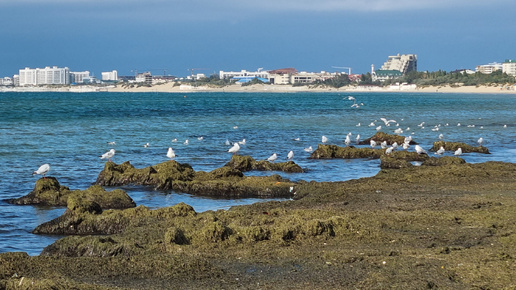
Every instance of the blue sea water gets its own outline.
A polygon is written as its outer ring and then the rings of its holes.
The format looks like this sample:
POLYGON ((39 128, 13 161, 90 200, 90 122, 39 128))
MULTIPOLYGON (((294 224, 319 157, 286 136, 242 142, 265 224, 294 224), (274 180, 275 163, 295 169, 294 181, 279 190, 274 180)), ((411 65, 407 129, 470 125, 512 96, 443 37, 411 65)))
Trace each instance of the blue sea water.
MULTIPOLYGON (((488 155, 470 153, 462 156, 467 162, 503 161, 516 163, 516 95, 504 94, 382 93, 111 93, 0 93, 0 163, 3 169, 0 184, 0 252, 23 251, 37 256, 42 249, 60 237, 30 234, 35 227, 62 214, 65 208, 9 205, 4 200, 24 196, 30 192, 39 176, 32 176, 32 172, 45 162, 51 165, 49 175, 71 189, 86 189, 94 183, 105 162, 98 157, 113 147, 117 152, 112 160, 118 164, 128 160, 138 169, 166 161, 167 147, 173 147, 177 155, 176 161, 189 164, 196 170, 210 171, 224 165, 231 158, 226 141, 235 142, 246 140, 246 144, 241 146, 240 155, 249 155, 256 159, 265 159, 273 153, 279 154, 278 162, 285 161, 288 151, 294 150, 294 161, 307 171, 294 174, 279 173, 290 180, 340 181, 372 176, 379 172, 379 160, 311 160, 303 149, 311 145, 315 150, 323 135, 328 137, 328 143, 343 146, 346 134, 351 133, 353 141, 358 133, 365 139, 376 133, 376 126, 382 125, 382 131, 393 134, 397 124, 387 127, 379 118, 394 119, 404 131, 401 135, 410 136, 425 149, 429 149, 442 133, 445 141, 464 142, 474 146, 481 136, 492 154, 488 155), (354 109, 348 95, 353 95, 360 107, 354 109)), ((123 187, 137 204, 155 208, 172 205, 182 202, 192 205, 198 212, 263 201, 259 199, 217 199, 193 196, 178 192, 159 192, 143 187, 123 187)), ((275 174, 279 172, 251 172, 246 174, 262 175, 275 174)))

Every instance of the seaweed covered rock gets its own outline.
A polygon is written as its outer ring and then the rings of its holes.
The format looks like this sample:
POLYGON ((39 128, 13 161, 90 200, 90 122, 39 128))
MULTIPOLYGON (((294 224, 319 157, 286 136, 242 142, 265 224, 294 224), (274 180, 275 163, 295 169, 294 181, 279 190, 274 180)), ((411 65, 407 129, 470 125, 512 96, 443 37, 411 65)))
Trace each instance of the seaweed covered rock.
POLYGON ((272 163, 268 161, 262 160, 258 161, 250 156, 233 155, 231 159, 225 166, 242 171, 242 172, 254 170, 263 171, 281 171, 291 173, 302 173, 305 171, 298 165, 292 161, 285 162, 279 163, 272 163))
POLYGON ((412 167, 413 165, 409 162, 417 161, 421 162, 429 159, 429 156, 426 154, 419 154, 415 152, 403 151, 395 151, 394 153, 382 155, 380 158, 381 161, 380 168, 385 169, 396 169, 412 167))
POLYGON ((432 157, 431 157, 423 162, 421 166, 438 166, 463 164, 467 162, 463 159, 459 157, 451 156, 445 156, 443 157, 438 157, 440 158, 432 157))
MULTIPOLYGON (((142 169, 136 169, 128 162, 118 165, 111 162, 107 162, 104 169, 99 175, 97 179, 97 184, 108 185, 114 185, 135 184, 152 186, 156 189, 161 190, 172 190, 199 195, 234 197, 249 197, 253 196, 262 197, 288 197, 292 195, 290 188, 295 184, 287 180, 282 178, 278 175, 266 177, 246 177, 239 169, 226 166, 216 169, 211 172, 206 172, 202 171, 196 172, 187 164, 181 164, 174 161, 169 161, 142 169)), ((292 163, 286 162, 283 168, 288 168, 298 166, 292 163)), ((250 160, 248 157, 240 160, 250 160)))
POLYGON ((454 151, 458 149, 459 148, 461 148, 463 153, 470 153, 472 152, 477 153, 490 154, 490 153, 487 147, 482 146, 474 147, 470 145, 464 143, 458 142, 452 142, 436 141, 438 142, 434 142, 432 147, 430 150, 435 152, 441 148, 441 146, 447 151, 454 151))
POLYGON ((68 187, 60 185, 56 178, 52 177, 38 179, 32 192, 25 196, 17 199, 7 200, 13 204, 24 205, 33 204, 59 206, 67 206, 70 197, 86 199, 94 202, 100 205, 101 208, 106 209, 114 209, 135 207, 136 205, 130 196, 124 191, 120 189, 116 189, 112 191, 107 191, 100 186, 96 185, 92 186, 85 190, 75 190, 71 191, 68 187))
MULTIPOLYGON (((371 141, 372 140, 376 141, 379 144, 384 141, 386 141, 388 145, 391 145, 396 142, 400 145, 404 143, 405 139, 405 137, 397 135, 393 135, 382 132, 377 132, 376 134, 369 138, 361 141, 360 140, 359 145, 369 145, 371 141)), ((413 145, 418 144, 412 140, 408 144, 413 145)))
POLYGON ((169 161, 158 164, 154 166, 150 166, 142 169, 137 169, 127 161, 119 165, 112 162, 106 162, 104 169, 100 173, 96 180, 96 184, 107 186, 118 186, 128 184, 151 185, 159 189, 168 189, 172 187, 172 182, 176 180, 183 181, 188 181, 193 179, 195 172, 189 164, 182 164, 175 161, 169 161))
POLYGON ((66 206, 66 201, 68 196, 71 192, 69 188, 65 186, 60 185, 57 179, 53 177, 47 177, 45 178, 41 178, 37 180, 34 188, 28 195, 15 199, 8 200, 9 203, 21 205, 37 204, 41 205, 62 206, 66 206))
POLYGON ((325 145, 319 144, 318 148, 311 154, 310 159, 322 159, 341 158, 345 159, 368 158, 379 158, 385 152, 381 149, 373 149, 368 147, 362 148, 357 148, 353 146, 346 147, 342 147, 335 145, 325 145))

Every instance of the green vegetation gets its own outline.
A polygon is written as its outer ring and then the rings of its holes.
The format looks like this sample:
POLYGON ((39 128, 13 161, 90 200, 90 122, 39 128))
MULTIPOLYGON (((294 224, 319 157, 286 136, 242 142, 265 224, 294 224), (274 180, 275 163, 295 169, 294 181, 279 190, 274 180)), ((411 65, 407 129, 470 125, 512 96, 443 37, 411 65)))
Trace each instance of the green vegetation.
POLYGON ((466 85, 464 86, 497 85, 512 84, 516 83, 516 78, 500 71, 496 71, 490 74, 485 74, 478 72, 471 74, 459 71, 455 72, 448 72, 441 70, 434 72, 410 72, 401 78, 397 79, 389 80, 383 83, 385 85, 398 82, 411 84, 415 84, 419 86, 431 86, 448 85, 453 86, 466 85))

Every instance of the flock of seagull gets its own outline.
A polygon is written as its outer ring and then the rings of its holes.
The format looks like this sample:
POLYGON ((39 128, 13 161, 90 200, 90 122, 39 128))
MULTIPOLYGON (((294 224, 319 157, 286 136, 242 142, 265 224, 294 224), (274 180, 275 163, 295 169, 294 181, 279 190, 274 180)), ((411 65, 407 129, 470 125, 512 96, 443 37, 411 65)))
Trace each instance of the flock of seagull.
MULTIPOLYGON (((402 144, 395 142, 389 146, 386 141, 381 142, 378 146, 385 150, 385 154, 390 154, 401 147, 404 151, 410 149, 410 143, 413 137, 409 136, 405 138, 402 144)), ((408 126, 404 131, 396 120, 384 118, 380 118, 384 126, 389 127, 393 124, 398 128, 394 130, 394 134, 401 135, 403 132, 411 130, 408 126)), ((241 145, 246 145, 246 139, 233 143, 231 148, 226 151, 235 155, 241 149, 241 145)), ((50 169, 50 164, 44 164, 37 169, 32 175, 42 175, 44 178, 50 169)), ((110 162, 116 152, 115 148, 110 150, 100 156, 100 159, 106 159, 110 162)), ((169 147, 165 156, 171 160, 178 157, 172 147, 169 147)), ((344 142, 346 146, 351 146, 352 142, 352 133, 348 133, 345 138, 344 142)), ((357 108, 364 105, 362 103, 358 104, 353 96, 348 96, 347 99, 353 101, 353 105, 350 107, 357 108)), ((419 154, 423 154, 428 153, 419 145, 415 145, 414 150, 419 154)), ((272 163, 278 159, 278 153, 274 153, 269 157, 266 160, 272 163)), ((376 131, 382 130, 382 125, 376 126, 377 119, 369 124, 369 127, 375 127, 376 131)), ((442 145, 434 154, 441 156, 446 151, 442 145)), ((371 139, 370 143, 370 147, 374 149, 379 144, 375 140, 371 139)), ((292 160, 294 157, 294 153, 292 150, 287 153, 287 160, 292 160)), ((322 136, 321 139, 322 144, 326 144, 329 140, 326 136, 322 136)), ((454 155, 458 156, 462 154, 462 149, 460 148, 454 151, 454 155)), ((313 147, 309 146, 303 150, 309 153, 313 152, 313 147)), ((481 136, 477 141, 480 147, 483 145, 484 140, 481 136)), ((357 145, 359 144, 361 136, 359 134, 354 138, 357 145)), ((441 124, 432 127, 432 131, 439 131, 441 124)), ((425 128, 425 122, 422 122, 417 126, 423 129, 425 128)), ((231 146, 230 140, 226 140, 225 145, 231 146)), ((443 134, 440 134, 438 139, 443 140, 444 138, 443 134)), ((183 144, 188 145, 190 140, 186 139, 183 144)), ((110 145, 116 145, 116 142, 106 142, 110 145)), ((203 141, 203 137, 197 137, 198 141, 203 141)), ((176 139, 172 139, 172 144, 179 141, 176 139)), ((151 145, 147 143, 143 146, 147 148, 151 145)), ((357 123, 357 127, 361 126, 361 123, 357 123)), ((238 129, 238 126, 234 126, 233 129, 238 129)), ((476 125, 468 125, 468 127, 473 127, 476 125)), ((456 126, 462 126, 459 122, 456 126)), ((299 141, 299 137, 293 140, 299 141)), ((502 127, 507 128, 507 124, 502 127)), ((449 124, 444 125, 448 126, 449 124)))

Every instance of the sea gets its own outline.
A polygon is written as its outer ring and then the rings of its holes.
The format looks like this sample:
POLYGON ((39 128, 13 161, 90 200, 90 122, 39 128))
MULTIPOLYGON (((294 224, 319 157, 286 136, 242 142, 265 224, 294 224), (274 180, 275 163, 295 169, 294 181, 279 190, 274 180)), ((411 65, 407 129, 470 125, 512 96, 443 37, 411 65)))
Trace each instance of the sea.
MULTIPOLYGON (((305 169, 305 173, 259 172, 247 172, 246 175, 264 175, 279 174, 293 181, 342 181, 373 176, 378 173, 380 161, 376 159, 336 160, 321 160, 309 159, 310 154, 304 150, 310 146, 315 150, 325 135, 328 139, 327 144, 345 146, 344 141, 349 133, 353 142, 359 134, 362 140, 370 137, 380 130, 393 135, 396 129, 401 136, 410 136, 427 151, 442 133, 443 141, 462 142, 475 146, 481 136, 492 154, 467 153, 460 156, 470 163, 493 161, 516 162, 516 94, 469 94, 394 92, 312 92, 278 93, 257 92, 247 93, 202 92, 196 93, 128 93, 2 92, 0 96, 0 164, 2 168, 0 180, 0 253, 21 251, 38 256, 43 249, 61 237, 31 234, 34 228, 63 214, 66 208, 28 205, 11 205, 4 200, 28 195, 41 176, 31 174, 43 164, 51 164, 47 175, 57 178, 61 185, 83 190, 94 184, 106 161, 99 157, 112 148, 117 151, 112 161, 119 164, 129 160, 135 167, 142 168, 167 161, 166 152, 171 146, 177 154, 176 161, 189 164, 197 171, 210 171, 223 166, 232 158, 228 150, 234 142, 241 142, 239 155, 249 155, 258 160, 265 159, 275 152, 278 156, 277 162, 285 162, 289 151, 294 151, 293 161, 305 169), (392 120, 388 127, 381 119, 392 120)), ((171 206, 181 202, 191 205, 198 212, 221 209, 270 200, 256 198, 228 199, 193 196, 182 192, 158 191, 143 186, 123 186, 136 203, 153 209, 171 206)))

